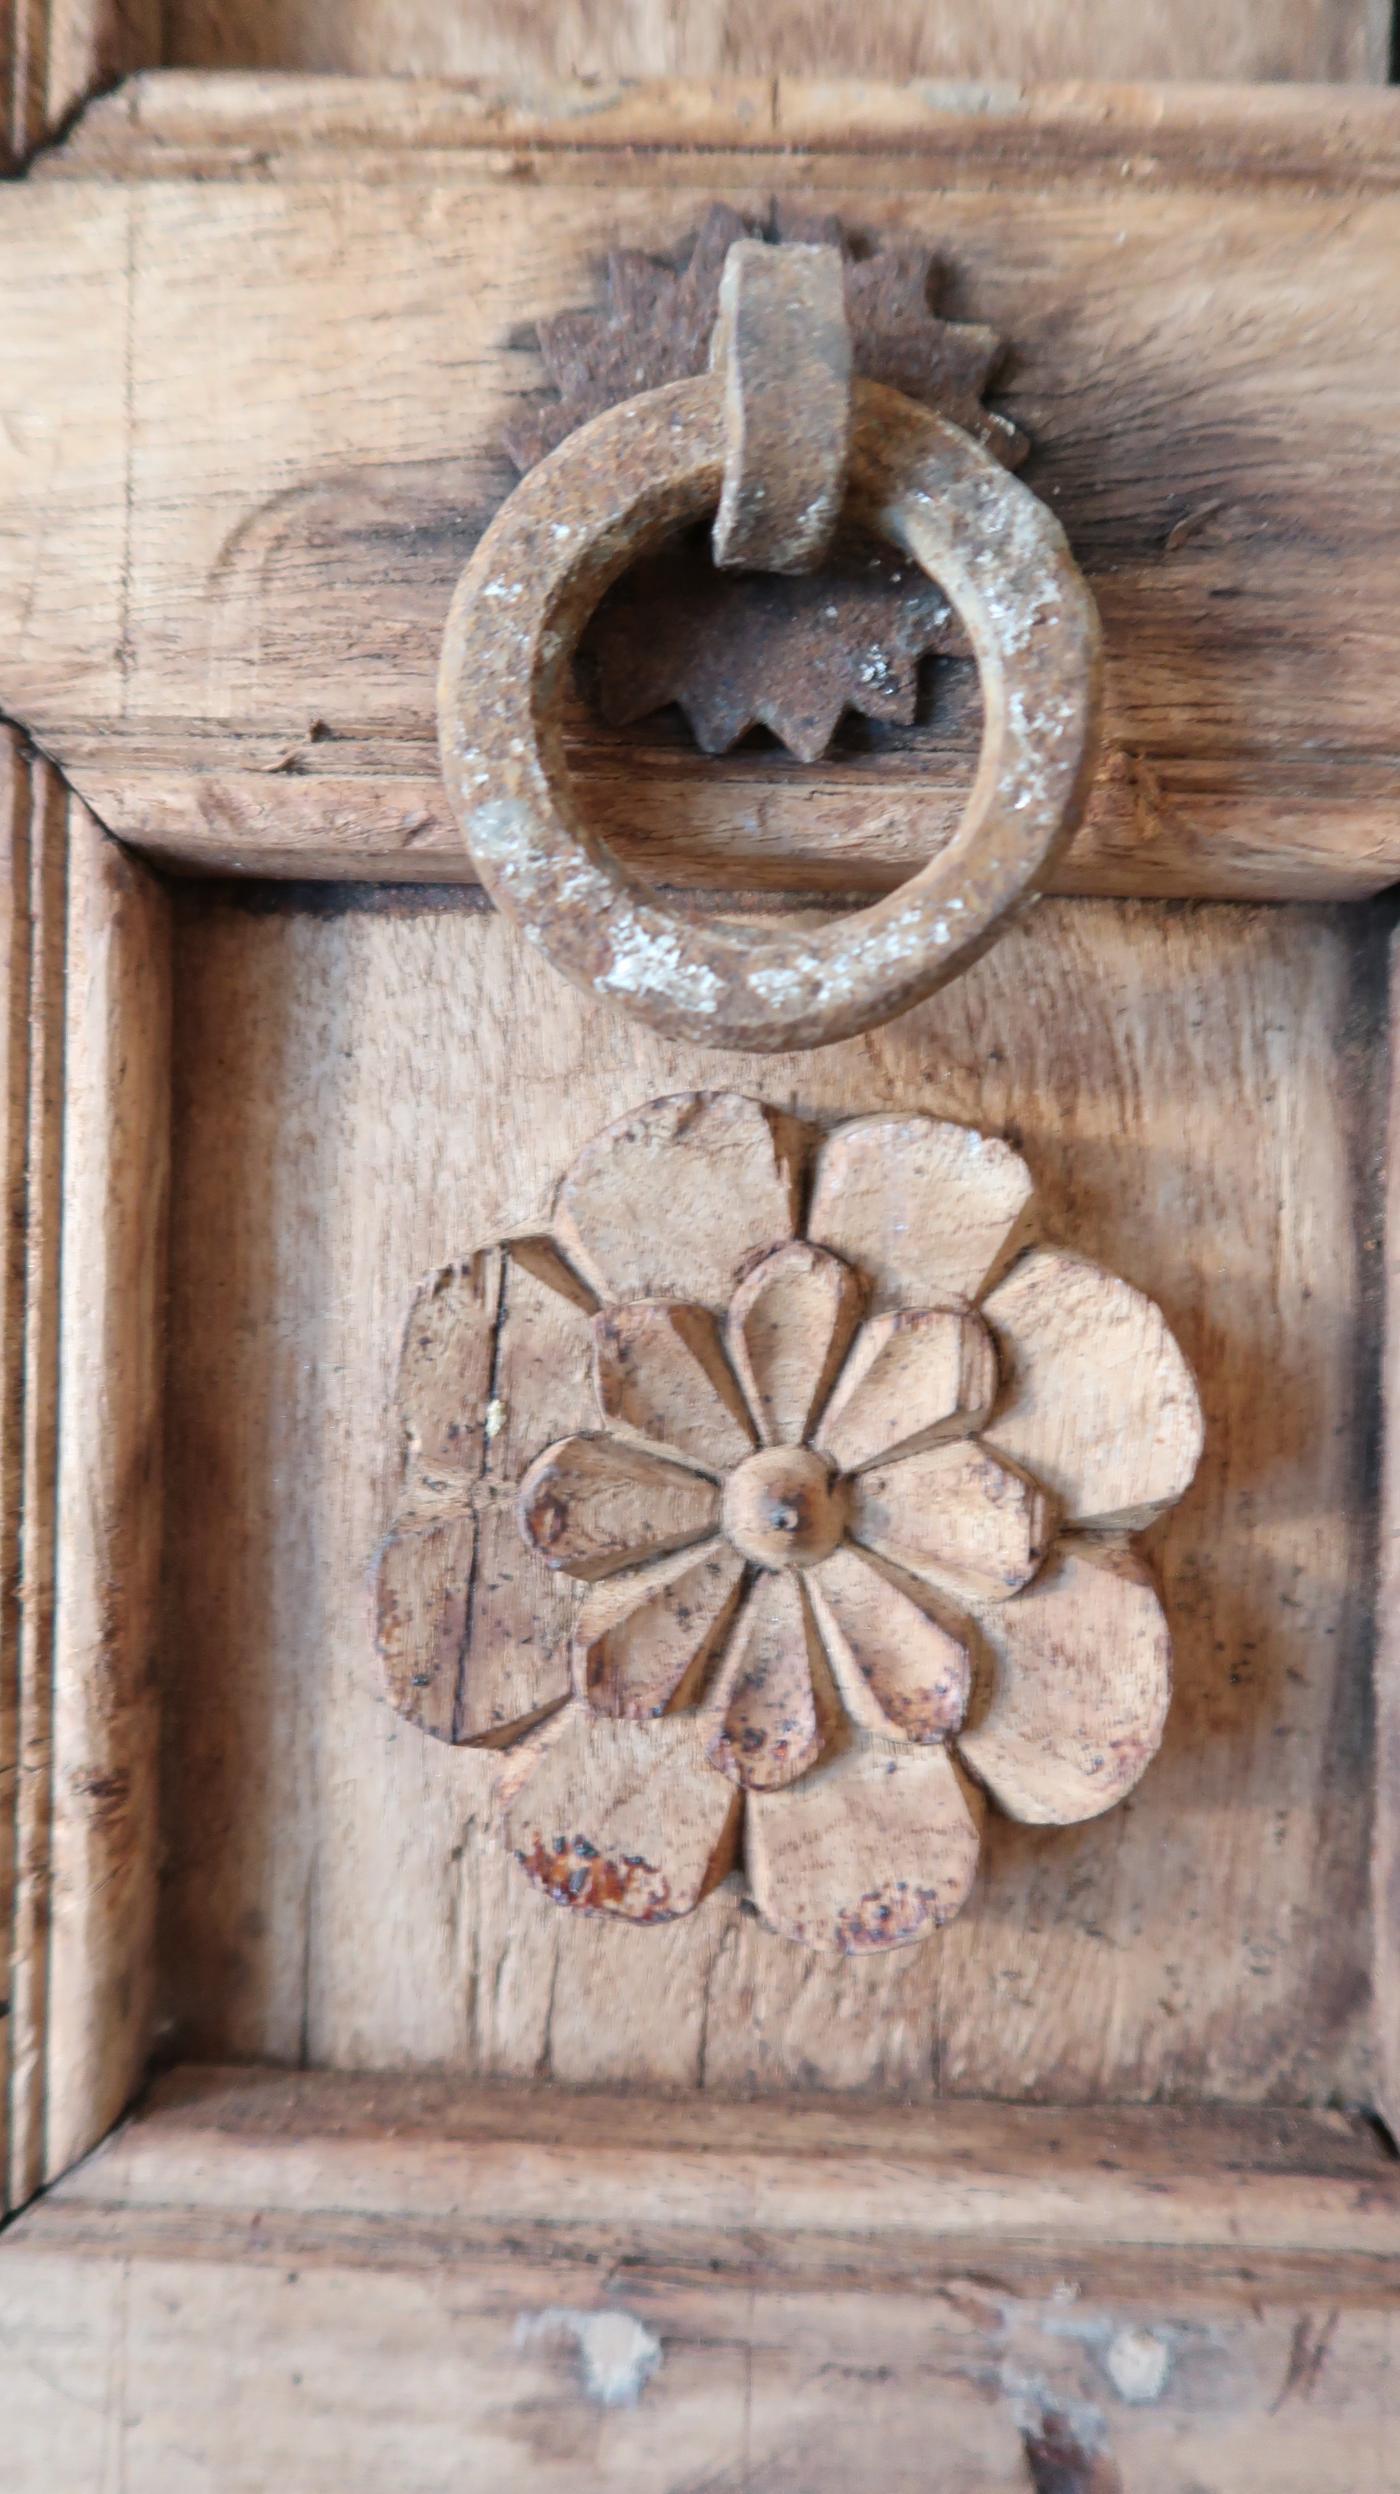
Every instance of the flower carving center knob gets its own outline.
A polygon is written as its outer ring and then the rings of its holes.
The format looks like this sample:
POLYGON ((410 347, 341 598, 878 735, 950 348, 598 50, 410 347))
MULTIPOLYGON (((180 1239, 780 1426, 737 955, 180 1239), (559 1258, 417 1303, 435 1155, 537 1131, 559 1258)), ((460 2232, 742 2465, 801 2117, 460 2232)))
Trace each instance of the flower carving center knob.
POLYGON ((768 1569, 812 1564, 830 1555, 841 1540, 846 1527, 847 1501, 844 1487, 823 1458, 807 1448, 768 1448, 744 1460, 730 1476, 724 1494, 723 1525, 732 1543, 749 1561, 768 1569))

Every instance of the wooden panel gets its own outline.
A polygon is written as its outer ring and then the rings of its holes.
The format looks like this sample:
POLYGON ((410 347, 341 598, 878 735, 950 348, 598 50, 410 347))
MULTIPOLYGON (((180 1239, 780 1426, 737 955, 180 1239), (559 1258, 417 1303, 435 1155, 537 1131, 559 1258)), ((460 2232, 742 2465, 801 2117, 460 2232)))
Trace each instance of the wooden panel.
POLYGON ((903 78, 1182 77, 1208 79, 1383 79, 1387 16, 1377 0, 1170 0, 1150 10, 1126 9, 1112 0, 953 0, 935 10, 913 10, 889 0, 854 11, 811 0, 693 0, 681 9, 664 0, 630 0, 628 7, 564 6, 549 0, 513 7, 497 0, 252 0, 175 0, 167 13, 169 58, 186 66, 517 77, 714 76, 736 72, 903 78))
POLYGON ((15 1894, 10 1949, 10 2193, 17 2204, 44 2178, 52 1819, 53 1661, 58 1445, 58 1386, 68 828, 67 795, 51 767, 29 757, 30 806, 25 880, 15 897, 28 953, 23 975, 25 1030, 15 1061, 23 1064, 22 1132, 14 1138, 19 1160, 12 1206, 15 1261, 14 1354, 17 1358, 16 1586, 18 1595, 16 1788, 14 1799, 15 1894))
POLYGON ((1395 1015, 1400 988, 1400 941, 1393 941, 1391 955, 1391 1030, 1385 1184, 1385 1278, 1384 1439, 1378 1563, 1376 1678, 1376 1782, 1373 1903, 1375 1923, 1374 1976, 1377 2040, 1376 2096, 1379 2112, 1400 2139, 1400 1028, 1395 1015))
POLYGON ((0 1868, 9 1973, 5 2030, 9 2197, 17 2202, 89 2146, 124 2106, 144 2065, 149 2036, 155 1849, 151 1649, 160 1523, 159 1478, 152 1461, 159 1404, 159 1330, 168 1138, 168 1013, 165 905, 151 877, 101 834, 51 771, 7 735, 0 746, 10 799, 9 918, 3 961, 7 1050, 5 1351, 0 1446, 6 1609, 0 1646, 0 1868))
POLYGON ((1394 2168, 1364 2128, 1342 2122, 1033 2117, 990 2108, 927 2120, 905 2109, 836 2122, 812 2108, 693 2108, 543 2096, 461 2104, 440 2088, 178 2075, 130 2130, 15 2226, 0 2252, 0 2383, 13 2494, 160 2494, 184 2482, 244 2494, 284 2481, 313 2494, 426 2494, 462 2483, 674 2494, 701 2484, 925 2494, 932 2431, 947 2494, 1001 2494, 1020 2486, 1095 2494, 1179 2494, 1186 2485, 1258 2494, 1394 2494, 1397 2471, 1397 2216, 1394 2168))
POLYGON ((9 2203, 10 2074, 13 2048, 13 1956, 22 1634, 20 1579, 23 1506, 24 1408, 25 1211, 29 1073, 29 861, 31 826, 31 777, 28 757, 13 731, 0 731, 0 1203, 3 1207, 3 1252, 0 1256, 0 1920, 7 1974, 0 2025, 0 2210, 9 2203))
MULTIPOLYGON (((757 210, 782 186, 867 226, 913 229, 946 246, 953 308, 992 320, 1016 346, 1008 404, 1038 443, 1032 479, 1063 515, 1104 607, 1110 654, 1109 741, 1088 823, 1061 876, 1071 890, 1297 894, 1374 891, 1400 872, 1400 770, 1392 695, 1400 634, 1391 587, 1400 528, 1395 462, 1399 105, 1389 98, 1089 90, 956 103, 941 92, 767 85, 506 99, 446 87, 175 78, 139 81, 87 118, 77 143, 0 203, 6 302, 4 529, 0 536, 0 702, 35 729, 106 823, 161 856, 242 871, 439 878, 467 872, 437 781, 432 684, 445 605, 464 557, 510 480, 499 437, 506 410, 540 375, 519 324, 593 295, 607 244, 679 238, 715 193, 757 210), (54 341, 85 337, 77 369, 54 341)), ((873 734, 811 771, 757 746, 706 764, 664 727, 620 740, 575 714, 569 736, 590 820, 658 876, 849 889, 893 882, 950 832, 971 767, 978 715, 967 666, 946 663, 922 728, 873 734)))
POLYGON ((730 2087, 807 2085, 965 2094, 1367 2100, 1368 1487, 1375 1348, 1365 1307, 1377 1236, 1366 1191, 1381 946, 1367 915, 1049 905, 939 1000, 859 1044, 761 1064, 667 1046, 563 986, 507 927, 460 896, 285 910, 188 893, 178 935, 169 1532, 166 2004, 188 2046, 207 2054, 730 2087), (422 1272, 541 1207, 563 1161, 611 1114, 702 1078, 827 1111, 901 1104, 1019 1133, 1041 1185, 1047 1228, 1159 1299, 1203 1383, 1209 1436, 1203 1471, 1159 1540, 1178 1648, 1178 1695, 1163 1754, 1119 1818, 1063 1834, 994 1823, 984 1877, 966 1916, 935 1944, 879 1961, 815 1962, 761 1930, 724 1888, 689 1922, 646 1934, 569 1920, 517 1884, 490 1841, 483 1759, 424 1740, 382 1704, 366 1623, 363 1572, 397 1494, 393 1358, 410 1291, 422 1272))
POLYGON ((1367 2122, 1345 2114, 1101 2107, 1080 2112, 999 2104, 829 2106, 806 2097, 744 2103, 631 2095, 624 2111, 614 2094, 516 2085, 466 2090, 452 2080, 184 2066, 156 2080, 136 2116, 54 2191, 73 2228, 99 2211, 263 2211, 271 2219, 338 2213, 362 2226, 376 2218, 439 2226, 447 2236, 509 2222, 583 2231, 627 2223, 641 2245, 688 2238, 722 2269, 740 2270, 760 2242, 771 2257, 782 2243, 796 2275, 860 2236, 887 2276, 912 2267, 939 2242, 1085 2253, 1094 2249, 1290 2253, 1400 2260, 1400 2169, 1367 2122))
POLYGON ((53 1679, 53 1811, 47 2035, 46 2172, 60 2171, 119 2115, 146 2066, 153 1973, 157 1724, 152 1652, 159 1592, 161 1509, 160 1447, 169 1125, 169 912, 161 887, 74 806, 70 816, 64 1091, 64 1134, 53 1679))

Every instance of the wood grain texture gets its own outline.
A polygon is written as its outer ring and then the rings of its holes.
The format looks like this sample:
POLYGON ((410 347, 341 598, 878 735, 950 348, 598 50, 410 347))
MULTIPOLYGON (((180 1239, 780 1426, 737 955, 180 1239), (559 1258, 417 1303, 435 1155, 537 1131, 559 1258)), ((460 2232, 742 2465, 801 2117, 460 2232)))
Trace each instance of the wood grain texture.
POLYGON ((152 1653, 161 1497, 151 1458, 157 1432, 168 1109, 167 914, 153 878, 100 832, 51 767, 0 733, 0 807, 7 829, 5 930, 0 963, 4 1043, 4 1363, 0 1373, 0 1521, 5 1608, 0 1617, 0 1869, 6 1963, 7 2199, 17 2204, 94 2142, 129 2099, 148 2048, 156 1845, 152 1653))
MULTIPOLYGON (((1367 2099, 1367 1438, 1374 1367, 1365 1278, 1375 1254, 1365 1124, 1379 967, 1369 921, 1342 913, 1048 905, 945 997, 866 1042, 799 1061, 696 1060, 578 997, 467 896, 281 909, 190 893, 180 901, 166 1619, 168 1898, 162 1953, 164 2004, 188 2047, 207 2053, 713 2087, 893 2088, 943 2094, 1367 2099), (541 1217, 560 1168, 608 1118, 693 1081, 702 1074, 820 1114, 929 1111, 1015 1134, 1038 1180, 1046 1228, 1158 1299, 1203 1385, 1208 1450, 1194 1489, 1152 1540, 1177 1641, 1177 1697, 1161 1756, 1115 1823, 1061 1834, 991 1823, 980 1887, 958 1926, 900 1959, 819 1967, 757 1926, 723 1885, 687 1924, 642 1934, 569 1919, 521 1893, 487 1831, 489 1761, 426 1740, 382 1703, 360 1585, 399 1494, 392 1409, 400 1320, 417 1278, 512 1223, 541 1217)), ((559 1346, 560 1392, 588 1421, 587 1318, 577 1367, 559 1346)))
POLYGON ((7 1973, 0 2027, 0 2211, 8 2204, 14 1917, 21 1690, 20 1656, 22 1628, 20 1577, 23 1525, 25 1238, 29 1073, 30 891, 31 777, 28 755, 12 730, 0 731, 0 1216, 0 1582, 0 1922, 7 1973))
MULTIPOLYGON (((526 98, 369 82, 138 80, 87 118, 75 144, 2 201, 6 527, 0 541, 0 701, 51 749, 104 822, 155 854, 207 868, 442 880, 467 870, 436 776, 431 684, 453 582, 510 481, 501 428, 539 378, 521 323, 594 298, 607 246, 680 240, 715 194, 761 211, 777 186, 863 226, 925 234, 950 265, 949 310, 991 322, 1015 347, 1006 404, 1037 444, 1029 479, 1063 518, 1106 617, 1110 686, 1106 757, 1062 889, 1278 895, 1376 891, 1400 871, 1393 702, 1400 497, 1394 466, 1400 108, 1390 97, 1105 90, 983 96, 783 84, 526 98), (80 330, 89 346, 77 375, 61 343, 80 330)), ((572 714, 566 743, 589 823, 658 880, 879 890, 920 865, 952 829, 971 772, 978 713, 967 662, 939 662, 921 725, 848 736, 831 763, 810 770, 758 745, 706 762, 664 724, 624 736, 572 714)))
POLYGON ((162 55, 163 28, 160 0, 0 0, 0 172, 22 165, 98 89, 135 70, 159 65, 162 55))
POLYGON ((1376 2004, 1377 2104, 1394 2137, 1400 2138, 1400 1026, 1395 1015, 1400 992, 1400 941, 1392 940, 1390 969, 1391 1033, 1384 1185, 1385 1325, 1383 1388, 1384 1427, 1378 1551, 1376 1678, 1376 1769, 1372 1907, 1374 1919, 1373 1978, 1376 2004))
POLYGON ((1113 6, 1112 0, 999 0, 993 9, 965 0, 931 11, 910 11, 891 0, 854 12, 823 0, 770 0, 743 9, 733 0, 632 0, 620 9, 589 0, 537 0, 511 8, 501 0, 384 0, 175 0, 167 13, 169 60, 191 68, 247 68, 488 77, 711 77, 738 72, 879 78, 1013 78, 1384 79, 1387 19, 1373 0, 1174 0, 1148 11, 1113 6))
POLYGON ((24 1134, 16 1261, 23 1299, 15 1311, 20 1376, 17 1583, 19 1596, 17 1781, 14 1814, 16 1885, 10 1947, 10 2195, 17 2205, 45 2178, 53 1796, 54 1630, 57 1548, 60 1255, 62 1220, 69 800, 52 768, 29 758, 30 815, 24 915, 27 939, 24 1134))
POLYGON ((135 2116, 52 2193, 46 2205, 76 2212, 263 2209, 271 2219, 337 2212, 362 2223, 391 2216, 466 2231, 476 2222, 592 2227, 626 2214, 640 2234, 667 2229, 713 2243, 721 2272, 742 2271, 755 2241, 785 2240, 797 2269, 826 2255, 822 2238, 866 2236, 871 2255, 914 2261, 939 2240, 1066 2249, 1295 2252, 1400 2259, 1400 2172, 1367 2123, 1336 2111, 1093 2107, 1080 2110, 983 2104, 830 2106, 802 2097, 744 2103, 532 2087, 465 2087, 444 2076, 347 2075, 185 2065, 156 2079, 135 2116))
POLYGON ((51 1920, 46 2033, 45 2175, 62 2170, 118 2117, 146 2066, 154 1967, 158 1723, 154 1650, 161 1557, 161 1426, 169 1140, 169 911, 162 889, 75 805, 70 807, 63 1092, 63 1170, 52 1738, 51 1920))
POLYGON ((1170 1635, 1147 1568, 1123 1537, 1166 1513, 1188 1490, 1201 1457, 1201 1411, 1191 1374, 1158 1308, 1125 1282, 1063 1249, 1029 1248, 996 1285, 983 1317, 947 1299, 999 1270, 1031 1208, 1032 1172, 1005 1141, 922 1116, 863 1117, 825 1129, 734 1092, 673 1092, 612 1120, 560 1175, 554 1211, 571 1263, 555 1248, 577 1373, 589 1313, 596 1424, 558 1440, 519 1311, 509 1242, 443 1265, 414 1296, 399 1362, 403 1499, 374 1565, 375 1642, 390 1703, 436 1738, 503 1746, 508 1851, 555 1903, 657 1924, 688 1914, 733 1867, 745 1874, 739 1893, 789 1938, 854 1954, 910 1944, 951 1920, 971 1889, 978 1824, 944 1742, 1017 1819, 1067 1825, 1096 1816, 1135 1787, 1160 1746, 1170 1686, 1170 1635), (874 1248, 868 1271, 790 1233, 794 1212, 874 1248), (832 1391, 848 1458, 839 1468, 819 1444, 832 1391), (736 1858, 734 1820, 711 1768, 750 1796, 736 1858), (869 1290, 895 1287, 909 1304, 862 1323, 869 1290), (502 1582, 516 1589, 510 1639, 488 1607, 502 1582), (652 1297, 661 1280, 704 1291, 706 1305, 652 1297), (577 1611, 561 1637, 559 1578, 575 1580, 577 1611), (579 1307, 583 1270, 596 1275, 604 1305, 579 1307), (507 1431, 526 1454, 523 1475, 497 1451, 507 1431), (567 1644, 571 1703, 557 1713, 567 1644))
POLYGON ((312 2494, 431 2494, 461 2482, 666 2494, 704 2483, 925 2494, 935 2430, 941 2485, 979 2494, 1032 2485, 1167 2494, 1207 2484, 1247 2494, 1395 2494, 1397 2218, 1393 2169, 1372 2137, 1338 2117, 1045 2116, 997 2108, 843 2115, 811 2106, 697 2107, 531 2093, 461 2100, 444 2087, 204 2073, 178 2073, 134 2124, 16 2226, 0 2251, 0 2378, 13 2494, 106 2494, 116 2471, 131 2494, 196 2483, 216 2494, 258 2494, 281 2477, 312 2494))

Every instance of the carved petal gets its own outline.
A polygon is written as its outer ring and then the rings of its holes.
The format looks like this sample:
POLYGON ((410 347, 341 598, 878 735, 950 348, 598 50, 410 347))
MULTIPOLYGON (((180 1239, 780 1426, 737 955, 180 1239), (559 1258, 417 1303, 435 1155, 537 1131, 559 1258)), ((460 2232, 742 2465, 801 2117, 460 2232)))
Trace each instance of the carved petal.
POLYGON ((586 1581, 695 1542, 713 1530, 718 1516, 719 1490, 709 1479, 605 1435, 579 1435, 547 1448, 533 1463, 520 1484, 518 1511, 521 1533, 549 1566, 586 1581))
POLYGON ((646 1718, 661 1715, 690 1682, 701 1679, 731 1619, 744 1570, 742 1561, 728 1543, 718 1538, 698 1551, 668 1558, 649 1568, 603 1581, 587 1594, 573 1640, 574 1686, 600 1712, 619 1717, 646 1718))
POLYGON ((918 1742, 936 1741, 955 1731, 965 1712, 971 1661, 964 1641, 920 1607, 862 1554, 847 1544, 807 1574, 806 1583, 832 1673, 849 1716, 863 1729, 887 1735, 892 1731, 918 1742))
POLYGON ((814 1443, 844 1471, 855 1471, 900 1448, 906 1451, 979 1428, 990 1415, 996 1394, 997 1370, 993 1342, 982 1320, 971 1311, 897 1310, 874 1318, 862 1328, 817 1431, 814 1443))
POLYGON ((527 1874, 552 1900, 584 1913, 606 1913, 637 1923, 662 1923, 689 1913, 732 1866, 742 1801, 731 1785, 706 1764, 694 1716, 682 1715, 647 1724, 609 1720, 576 1703, 568 1707, 508 1761, 503 1782, 503 1827, 506 1845, 527 1874))
POLYGON ((399 1404, 406 1441, 428 1484, 445 1487, 474 1482, 483 1464, 483 1420, 488 1405, 501 1299, 504 1256, 495 1246, 437 1271, 418 1290, 405 1328, 399 1366, 399 1404))
POLYGON ((391 1532, 376 1555, 372 1586, 375 1638, 390 1702, 419 1729, 445 1741, 453 1741, 459 1675, 466 1641, 468 1597, 476 1546, 476 1519, 469 1511, 424 1525, 401 1525, 391 1532))
POLYGON ((562 1699, 568 1692, 568 1641, 579 1599, 567 1577, 551 1575, 522 1543, 511 1494, 521 1467, 540 1447, 590 1423, 593 1413, 590 1326, 567 1275, 537 1239, 524 1237, 445 1268, 420 1291, 407 1326, 398 1383, 406 1463, 402 1509, 375 1565, 375 1629, 388 1697, 411 1721, 444 1740, 495 1742, 562 1699))
POLYGON ((984 1312, 999 1344, 1009 1397, 986 1436, 1048 1483, 1072 1523, 1137 1529, 1176 1501, 1191 1483, 1203 1445, 1203 1419, 1192 1373, 1155 1303, 1117 1277, 1060 1250, 1034 1250, 1024 1256, 987 1300, 984 1312))
POLYGON ((595 1376, 602 1417, 625 1435, 663 1444, 714 1470, 727 1470, 753 1451, 754 1437, 737 1383, 723 1354, 716 1318, 706 1309, 667 1302, 643 1301, 608 1307, 594 1321, 595 1376))
POLYGON ((746 1866, 752 1894, 761 1914, 779 1933, 806 1946, 852 1954, 873 1952, 917 1941, 954 1916, 966 1900, 975 1875, 979 1839, 975 1805, 944 1748, 902 1747, 862 1740, 834 1757, 789 1793, 750 1795, 746 1817, 746 1866))
POLYGON ((376 1640, 389 1701, 422 1731, 447 1742, 489 1742, 518 1730, 567 1696, 569 1683, 561 1639, 549 1635, 536 1603, 533 1634, 523 1633, 524 1600, 512 1585, 512 1573, 537 1575, 508 1511, 494 1508, 477 1521, 470 1511, 422 1523, 402 1522, 389 1534, 374 1563, 373 1598, 376 1640))
POLYGON ((755 1790, 788 1784, 814 1764, 835 1724, 835 1708, 816 1631, 796 1572, 760 1573, 753 1583, 710 1694, 701 1711, 709 1756, 725 1775, 755 1790))
POLYGON ((852 1537, 922 1580, 945 1586, 969 1600, 995 1603, 1016 1594, 1039 1567, 1050 1539, 1050 1504, 1030 1477, 976 1440, 960 1440, 932 1447, 855 1477, 851 1491, 850 1530, 852 1537))
POLYGON ((837 1258, 796 1239, 764 1257, 744 1275, 731 1301, 726 1329, 729 1352, 765 1445, 803 1444, 849 1346, 860 1313, 861 1285, 855 1273, 837 1258))
POLYGON ((556 1225, 562 1245, 610 1299, 669 1298, 725 1307, 741 1265, 757 1251, 793 1234, 796 1222, 798 1177, 795 1128, 759 1103, 737 1094, 691 1092, 651 1102, 608 1128, 585 1147, 560 1185, 556 1225))
POLYGON ((1069 1824, 1095 1816, 1123 1797, 1138 1780, 1160 1744, 1170 1693, 1170 1635, 1149 1571, 1125 1545, 1071 1537, 1058 1546, 1035 1585, 1015 1601, 985 1613, 978 1624, 996 1662, 993 1694, 978 1723, 959 1737, 959 1751, 1007 1815, 1033 1823, 1069 1824))
POLYGON ((818 1154, 807 1235, 832 1249, 872 1277, 879 1306, 926 1306, 954 1299, 976 1299, 994 1268, 1004 1259, 1033 1189, 1030 1173, 1018 1154, 1002 1141, 944 1121, 918 1117, 865 1117, 834 1130, 818 1154))

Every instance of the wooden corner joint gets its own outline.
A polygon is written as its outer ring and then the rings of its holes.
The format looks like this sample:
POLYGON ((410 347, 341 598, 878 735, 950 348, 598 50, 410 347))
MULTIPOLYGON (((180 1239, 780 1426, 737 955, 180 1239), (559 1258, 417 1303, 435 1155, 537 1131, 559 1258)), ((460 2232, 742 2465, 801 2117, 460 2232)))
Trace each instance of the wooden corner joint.
POLYGON ((390 1699, 425 1732, 501 1750, 497 1788, 505 1844, 538 1887, 569 1908, 653 1924, 688 1913, 736 1867, 768 1925, 798 1943, 852 1954, 920 1939, 960 1910, 975 1877, 983 1799, 1029 1823, 1069 1824, 1101 1813, 1134 1786, 1160 1742, 1170 1689, 1170 1636, 1151 1576, 1128 1538, 1182 1496, 1199 1460, 1203 1426, 1193 1379, 1157 1307, 1126 1283, 1060 1248, 1028 1244, 1031 1172, 1008 1144, 926 1116, 872 1115, 823 1132, 738 1094, 691 1093, 648 1103, 588 1143, 560 1182, 551 1228, 505 1240, 432 1278, 409 1316, 401 1383, 406 1469, 402 1509, 374 1567, 375 1626, 390 1699))

